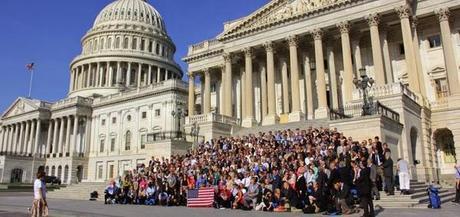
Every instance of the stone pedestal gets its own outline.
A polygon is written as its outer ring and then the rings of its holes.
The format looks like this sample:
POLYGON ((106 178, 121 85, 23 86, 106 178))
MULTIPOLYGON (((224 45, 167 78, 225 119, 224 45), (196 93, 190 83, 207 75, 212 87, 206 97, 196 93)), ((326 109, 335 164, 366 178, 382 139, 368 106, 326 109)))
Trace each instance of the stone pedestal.
POLYGON ((329 109, 326 107, 322 107, 324 108, 319 108, 315 110, 315 119, 328 119, 329 117, 329 109))
POLYGON ((297 122, 301 121, 305 119, 305 115, 300 111, 296 111, 298 112, 293 112, 289 114, 289 122, 297 122))
POLYGON ((251 117, 249 117, 242 120, 242 126, 246 128, 251 128, 257 125, 257 123, 255 119, 251 117))
POLYGON ((278 123, 279 121, 279 117, 276 115, 268 115, 263 119, 262 124, 263 126, 274 125, 278 123))

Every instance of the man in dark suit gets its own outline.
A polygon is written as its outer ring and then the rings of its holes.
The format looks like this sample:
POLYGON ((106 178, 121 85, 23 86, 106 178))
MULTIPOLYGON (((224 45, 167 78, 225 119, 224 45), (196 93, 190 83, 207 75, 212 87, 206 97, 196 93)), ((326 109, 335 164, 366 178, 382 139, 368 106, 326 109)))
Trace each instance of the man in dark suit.
POLYGON ((359 175, 355 182, 356 185, 360 196, 361 201, 360 206, 364 209, 364 213, 363 217, 374 217, 375 215, 374 210, 371 193, 372 185, 371 179, 370 178, 370 174, 371 172, 369 167, 367 167, 367 162, 363 160, 360 164, 360 171, 356 171, 360 174, 359 175))
POLYGON ((393 181, 394 177, 393 168, 393 161, 391 158, 391 154, 390 152, 386 152, 385 155, 385 160, 382 166, 384 170, 384 173, 385 185, 387 189, 387 194, 390 195, 394 195, 394 188, 393 181))

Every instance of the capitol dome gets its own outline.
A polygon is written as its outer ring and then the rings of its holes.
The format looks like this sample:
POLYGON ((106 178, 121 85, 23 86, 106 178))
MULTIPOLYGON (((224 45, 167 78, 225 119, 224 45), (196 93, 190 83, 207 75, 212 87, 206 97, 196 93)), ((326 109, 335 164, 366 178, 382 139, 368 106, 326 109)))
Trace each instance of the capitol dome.
POLYGON ((96 18, 93 26, 82 39, 82 52, 71 62, 71 80, 69 90, 69 97, 79 96, 88 97, 95 97, 113 94, 132 89, 141 89, 171 79, 182 79, 183 73, 174 59, 176 48, 170 37, 168 36, 163 18, 156 9, 145 0, 116 0, 103 8, 96 18))
POLYGON ((100 12, 95 21, 93 28, 97 28, 101 26, 109 25, 124 24, 134 23, 143 24, 147 27, 153 27, 161 31, 166 32, 166 31, 163 19, 157 10, 149 4, 144 0, 117 0, 107 6, 100 12))

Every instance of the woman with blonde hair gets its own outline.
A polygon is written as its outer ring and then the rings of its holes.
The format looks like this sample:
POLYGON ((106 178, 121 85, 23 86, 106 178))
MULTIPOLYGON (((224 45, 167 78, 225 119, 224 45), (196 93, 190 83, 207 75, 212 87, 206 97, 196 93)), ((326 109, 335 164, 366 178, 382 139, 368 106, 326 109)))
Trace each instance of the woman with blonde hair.
POLYGON ((45 172, 41 170, 37 173, 37 178, 34 183, 34 199, 32 205, 31 212, 31 216, 34 217, 44 217, 48 216, 48 207, 46 197, 46 184, 44 180, 45 178, 45 172))

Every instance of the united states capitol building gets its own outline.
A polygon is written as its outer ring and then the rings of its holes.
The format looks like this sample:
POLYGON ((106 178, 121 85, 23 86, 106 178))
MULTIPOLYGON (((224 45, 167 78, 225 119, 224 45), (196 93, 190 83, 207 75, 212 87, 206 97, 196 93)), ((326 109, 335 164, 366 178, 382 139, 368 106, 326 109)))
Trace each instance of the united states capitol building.
MULTIPOLYGON (((0 121, 0 183, 33 181, 32 171, 43 165, 48 174, 60 177, 64 183, 86 182, 102 182, 148 161, 151 156, 166 156, 184 153, 198 137, 207 140, 221 136, 234 136, 286 128, 328 127, 337 129, 357 141, 379 136, 392 150, 393 159, 403 158, 412 163, 412 179, 428 181, 453 177, 454 158, 440 149, 434 138, 441 130, 453 136, 453 141, 460 141, 460 87, 459 83, 460 57, 460 2, 456 0, 272 0, 249 15, 224 24, 222 33, 211 39, 190 46, 184 60, 188 65, 188 84, 182 81, 183 73, 173 59, 176 48, 167 33, 164 21, 156 10, 145 0, 116 0, 103 9, 97 17, 94 25, 82 38, 82 52, 70 64, 71 78, 67 98, 51 103, 36 99, 19 98, 4 112, 0 121), (358 88, 355 84, 372 77, 365 90, 358 88), (363 97, 369 106, 367 116, 362 116, 363 97)), ((460 154, 460 143, 456 142, 454 150, 460 154)))
POLYGON ((98 15, 93 26, 82 38, 82 52, 70 62, 70 82, 68 94, 64 99, 52 103, 37 99, 19 98, 4 112, 0 121, 1 130, 0 137, 0 183, 19 182, 32 182, 38 166, 44 166, 48 175, 60 177, 63 183, 73 183, 81 181, 105 181, 150 160, 151 156, 170 156, 172 146, 177 153, 185 152, 189 144, 182 140, 177 140, 177 132, 186 110, 187 101, 187 84, 182 81, 183 72, 173 58, 176 48, 167 33, 164 21, 160 14, 144 0, 117 0, 105 7, 98 15))

